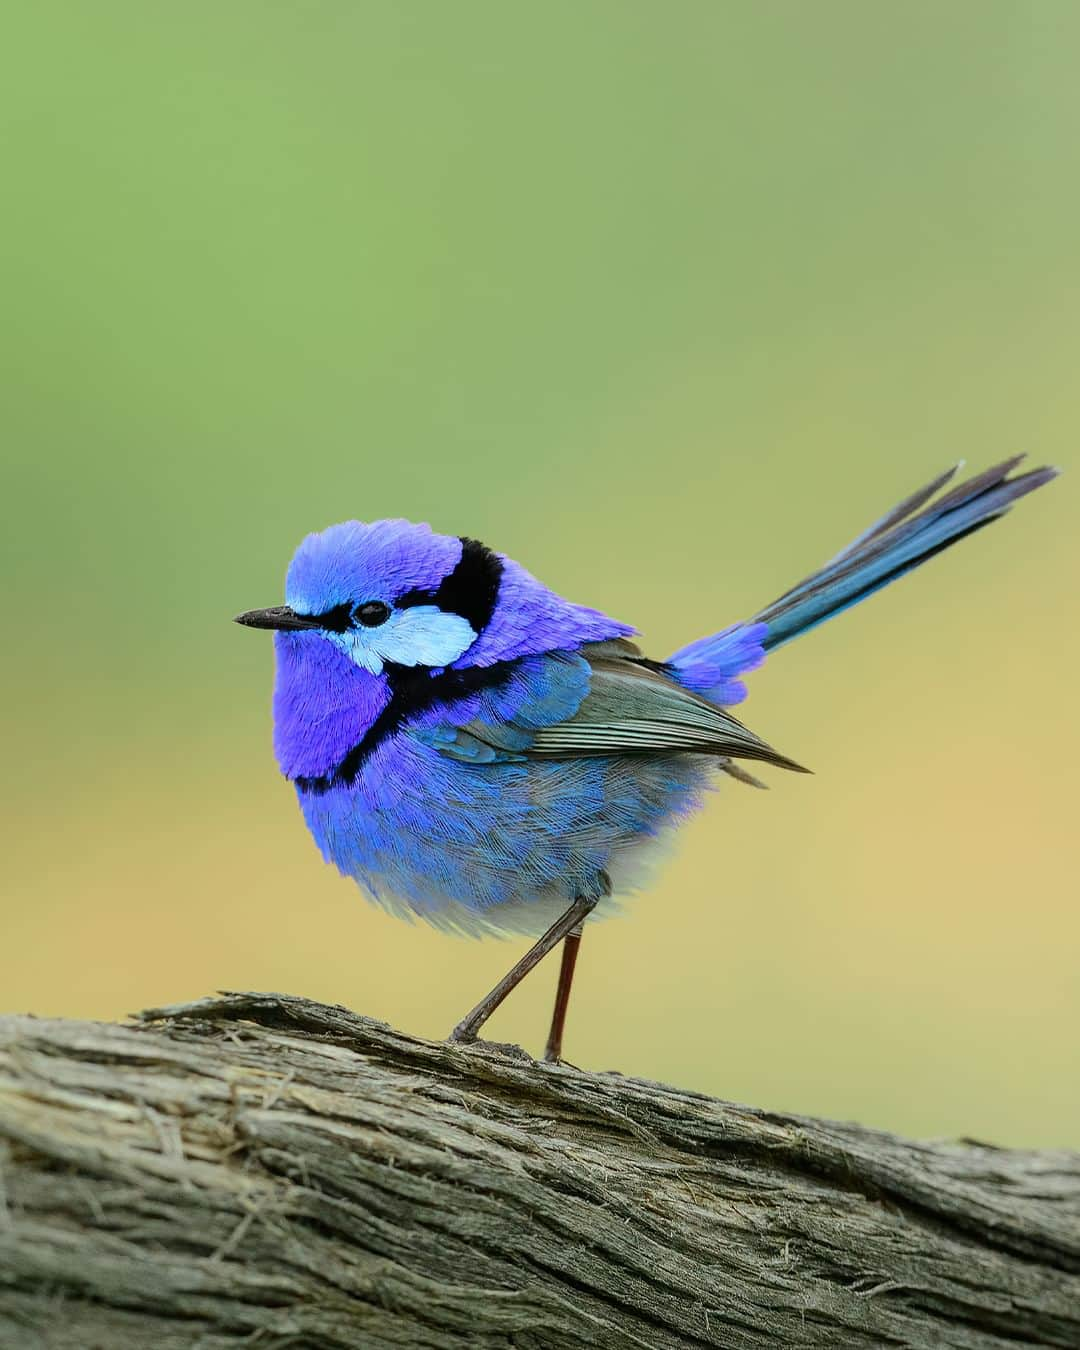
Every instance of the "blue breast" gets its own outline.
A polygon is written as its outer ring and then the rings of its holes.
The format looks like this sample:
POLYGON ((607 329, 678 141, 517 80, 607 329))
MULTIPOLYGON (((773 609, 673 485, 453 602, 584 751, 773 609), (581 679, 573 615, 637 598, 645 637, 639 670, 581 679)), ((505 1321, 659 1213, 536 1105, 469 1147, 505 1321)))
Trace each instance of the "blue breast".
POLYGON ((600 872, 617 872, 621 858, 695 809, 711 776, 710 766, 699 757, 677 755, 659 759, 626 756, 560 761, 509 761, 471 765, 443 755, 438 749, 403 732, 386 739, 372 754, 356 782, 317 792, 298 789, 304 816, 325 858, 360 883, 374 899, 436 921, 439 909, 457 905, 498 922, 494 910, 500 906, 570 900, 595 888, 600 872))

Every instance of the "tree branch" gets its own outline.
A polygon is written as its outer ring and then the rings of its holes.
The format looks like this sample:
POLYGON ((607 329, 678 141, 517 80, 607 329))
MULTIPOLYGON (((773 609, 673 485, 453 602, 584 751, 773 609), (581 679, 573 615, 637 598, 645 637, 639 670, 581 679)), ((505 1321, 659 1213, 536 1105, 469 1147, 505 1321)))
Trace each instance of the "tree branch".
POLYGON ((518 1050, 425 1043, 343 1010, 295 998, 239 994, 149 1013, 130 1026, 11 1017, 0 1019, 0 1346, 5 1350, 223 1350, 244 1345, 344 1350, 579 1347, 839 1347, 1080 1347, 1080 1155, 998 1149, 974 1143, 916 1143, 860 1127, 743 1108, 646 1082, 537 1064, 518 1050))

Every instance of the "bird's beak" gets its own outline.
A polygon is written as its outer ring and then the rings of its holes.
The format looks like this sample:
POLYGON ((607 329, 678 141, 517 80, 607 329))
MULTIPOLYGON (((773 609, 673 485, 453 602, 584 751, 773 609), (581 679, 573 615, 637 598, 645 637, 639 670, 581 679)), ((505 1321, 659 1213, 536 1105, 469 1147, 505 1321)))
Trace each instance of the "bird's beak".
POLYGON ((279 606, 271 608, 249 611, 236 616, 234 621, 242 625, 260 629, 283 630, 298 630, 318 628, 320 624, 318 619, 298 614, 288 606, 279 606))

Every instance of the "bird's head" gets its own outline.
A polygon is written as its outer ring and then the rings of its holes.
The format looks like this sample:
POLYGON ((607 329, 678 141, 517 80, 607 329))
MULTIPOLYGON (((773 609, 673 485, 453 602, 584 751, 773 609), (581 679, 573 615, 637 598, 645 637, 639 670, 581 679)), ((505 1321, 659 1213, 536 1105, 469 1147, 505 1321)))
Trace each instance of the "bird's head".
POLYGON ((236 622, 249 627, 275 630, 277 673, 275 688, 275 746, 281 770, 290 778, 321 776, 331 772, 393 702, 432 678, 466 667, 490 667, 527 655, 628 634, 631 629, 594 610, 571 604, 544 586, 519 565, 474 540, 435 533, 428 525, 401 520, 349 521, 308 536, 297 549, 286 575, 286 605, 238 614, 236 622))
POLYGON ((370 524, 347 522, 306 537, 293 558, 286 579, 286 606, 240 614, 236 621, 247 626, 275 629, 292 637, 305 634, 308 642, 326 642, 360 669, 378 677, 387 668, 446 668, 463 656, 486 626, 495 607, 502 568, 501 559, 477 541, 436 534, 427 526, 400 520, 385 520, 370 524))

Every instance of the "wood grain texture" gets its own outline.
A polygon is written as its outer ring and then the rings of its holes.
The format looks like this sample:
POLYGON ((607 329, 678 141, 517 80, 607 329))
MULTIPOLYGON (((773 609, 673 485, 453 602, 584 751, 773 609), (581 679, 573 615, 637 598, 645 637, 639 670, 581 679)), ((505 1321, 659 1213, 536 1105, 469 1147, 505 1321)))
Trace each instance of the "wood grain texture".
POLYGON ((641 1081, 538 1064, 517 1051, 425 1043, 338 1008, 280 996, 236 994, 148 1014, 132 1026, 8 1017, 0 1019, 0 1346, 5 1350, 162 1350, 446 1348, 637 1347, 955 1347, 1080 1346, 1080 1156, 1007 1150, 971 1143, 919 1143, 854 1126, 760 1111, 641 1081))

